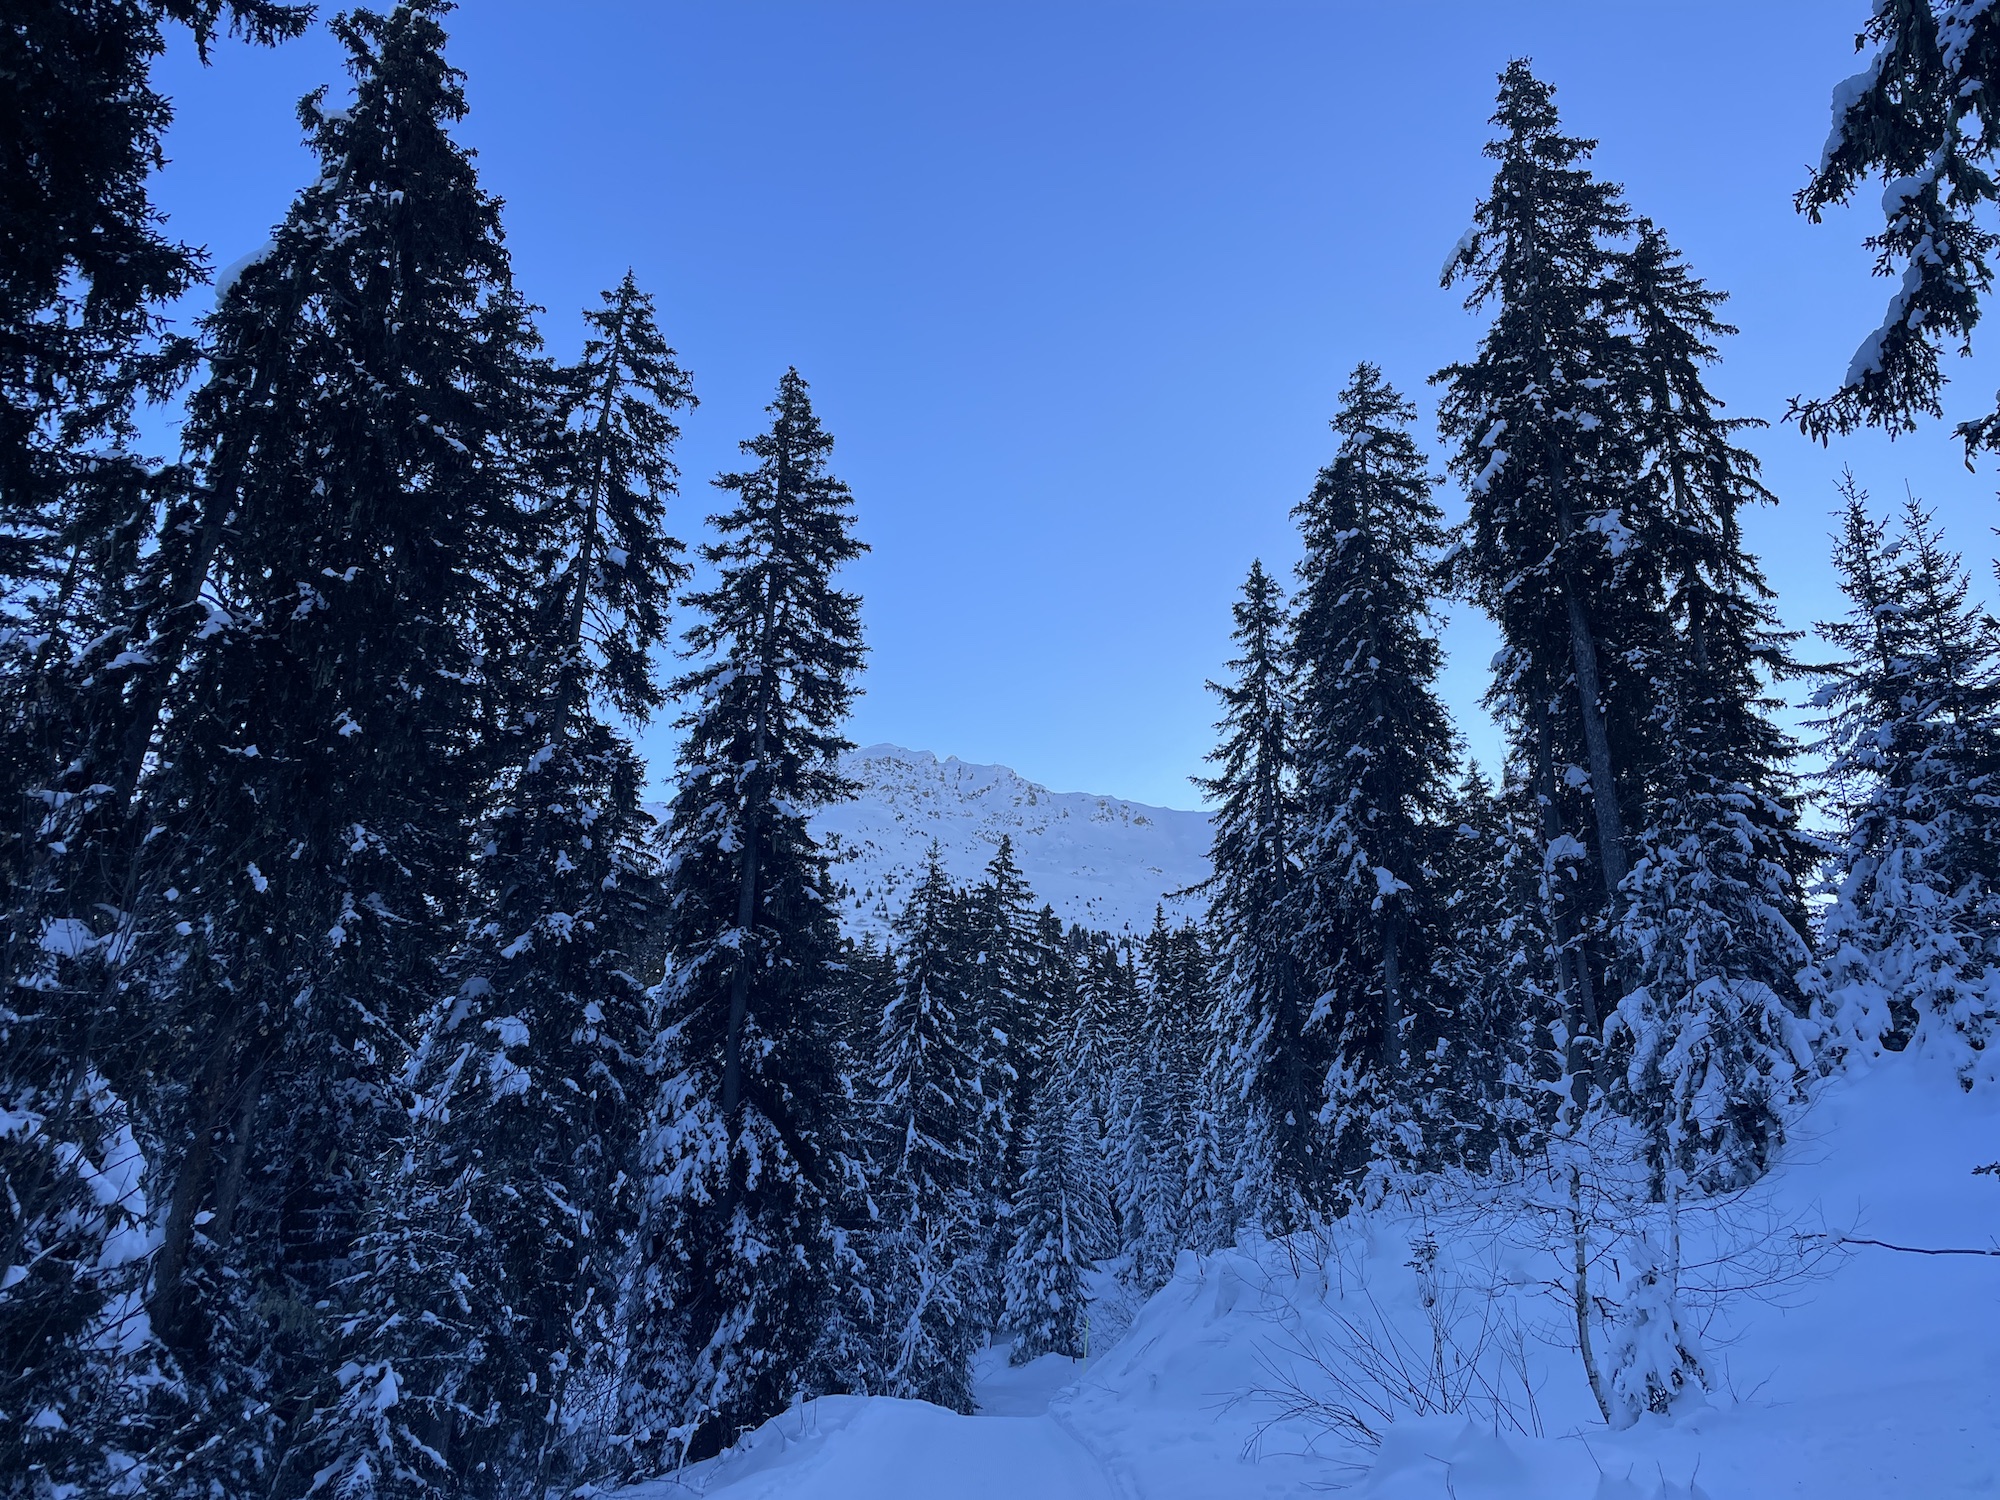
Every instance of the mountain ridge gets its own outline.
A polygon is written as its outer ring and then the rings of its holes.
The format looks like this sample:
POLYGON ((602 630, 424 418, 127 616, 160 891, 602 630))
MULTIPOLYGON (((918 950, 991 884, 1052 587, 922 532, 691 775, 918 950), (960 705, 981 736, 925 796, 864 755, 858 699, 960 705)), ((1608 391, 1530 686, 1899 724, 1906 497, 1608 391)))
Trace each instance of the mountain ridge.
POLYGON ((843 888, 841 919, 851 934, 885 937, 936 844, 948 872, 961 883, 979 879, 1004 835, 1013 839, 1016 861, 1039 902, 1048 903, 1065 923, 1136 935, 1150 928, 1156 908, 1164 907, 1170 920, 1199 917, 1202 902, 1185 891, 1208 879, 1210 820, 1205 812, 1164 808, 1099 794, 1053 791, 1010 770, 881 742, 843 755, 841 769, 861 787, 856 799, 817 810, 810 822, 843 888))

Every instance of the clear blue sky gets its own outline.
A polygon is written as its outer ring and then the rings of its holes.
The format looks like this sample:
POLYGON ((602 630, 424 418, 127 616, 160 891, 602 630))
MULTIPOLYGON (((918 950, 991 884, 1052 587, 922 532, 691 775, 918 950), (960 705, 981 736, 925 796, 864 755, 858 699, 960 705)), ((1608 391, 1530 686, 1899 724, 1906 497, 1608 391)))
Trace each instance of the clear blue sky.
MULTIPOLYGON (((1827 132, 1830 87, 1856 68, 1851 42, 1868 0, 1347 3, 824 3, 473 0, 450 21, 474 111, 463 132, 502 197, 519 280, 559 353, 574 348, 580 307, 631 265, 653 292, 703 401, 687 425, 677 526, 690 538, 788 362, 810 380, 874 553, 854 570, 873 655, 852 735, 1006 764, 1049 785, 1189 807, 1214 712, 1202 682, 1222 670, 1230 601, 1253 555, 1287 571, 1296 552, 1288 513, 1330 451, 1325 421, 1346 371, 1370 358, 1431 413, 1427 375, 1471 349, 1479 328, 1436 277, 1490 174, 1481 153, 1497 70, 1524 54, 1555 84, 1568 128, 1602 139, 1597 165, 1675 237, 1742 327, 1715 382, 1739 413, 1776 418, 1790 393, 1827 391, 1881 311, 1888 287, 1869 277, 1861 213, 1813 229, 1789 205, 1827 132)), ((341 77, 324 31, 270 54, 225 45, 206 71, 181 47, 161 67, 179 114, 158 196, 177 230, 225 264, 259 244, 308 170, 291 109, 308 87, 341 77)), ((1878 496, 1900 496, 1906 480, 1938 507, 1989 595, 1994 478, 1967 473, 1942 427, 1891 445, 1872 435, 1822 450, 1777 427, 1754 440, 1784 506, 1750 528, 1794 624, 1835 607, 1825 554, 1832 479, 1846 461, 1878 496)), ((1447 695, 1477 750, 1496 743, 1477 708, 1494 639, 1478 620, 1452 620, 1447 695)), ((1963 366, 1951 393, 1963 415, 1990 402, 2000 360, 1963 366)))

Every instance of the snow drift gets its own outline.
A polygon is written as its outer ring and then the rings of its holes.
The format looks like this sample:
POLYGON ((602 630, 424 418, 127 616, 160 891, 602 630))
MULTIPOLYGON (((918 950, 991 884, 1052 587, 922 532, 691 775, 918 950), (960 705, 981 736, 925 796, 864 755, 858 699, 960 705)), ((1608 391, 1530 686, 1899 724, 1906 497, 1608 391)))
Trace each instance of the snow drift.
MULTIPOLYGON (((1232 1500, 1346 1489, 1377 1500, 1768 1500, 1780 1496, 1939 1497, 2000 1489, 2000 1180, 1974 1171, 2000 1157, 2000 1100, 1963 1090, 1935 1059, 1896 1057, 1866 1073, 1828 1081, 1797 1124, 1776 1168, 1731 1222, 1766 1226, 1739 1285, 1704 1301, 1699 1318, 1716 1391, 1614 1434, 1598 1418, 1575 1348, 1563 1263, 1497 1223, 1379 1208, 1315 1232, 1199 1257, 1183 1254, 1172 1279, 1133 1313, 1101 1299, 1097 1323, 1108 1333, 1131 1321, 1101 1354, 1078 1364, 1048 1357, 1020 1371, 991 1354, 982 1367, 982 1416, 962 1417, 920 1403, 840 1396, 803 1404, 750 1435, 735 1451, 630 1492, 629 1499, 846 1500, 848 1496, 1134 1497, 1134 1500, 1232 1500)), ((1730 1288, 1732 1268, 1708 1266, 1709 1284, 1730 1288)))

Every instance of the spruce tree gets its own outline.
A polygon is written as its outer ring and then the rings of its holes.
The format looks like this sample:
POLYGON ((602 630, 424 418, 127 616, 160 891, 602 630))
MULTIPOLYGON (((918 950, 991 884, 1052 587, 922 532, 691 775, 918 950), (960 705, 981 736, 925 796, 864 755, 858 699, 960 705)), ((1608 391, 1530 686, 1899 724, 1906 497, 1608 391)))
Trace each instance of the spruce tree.
POLYGON ((1040 1068, 1046 1021, 1037 986, 1036 921, 1032 894, 1015 860, 1011 836, 1003 834, 980 885, 971 893, 968 941, 973 964, 968 1014, 980 1102, 974 1189, 978 1207, 982 1253, 978 1295, 984 1323, 997 1324, 1004 1295, 1002 1280, 1008 1249, 1012 1200, 1023 1169, 1023 1151, 1035 1077, 1040 1068))
POLYGON ((1305 547, 1292 640, 1298 699, 1300 913, 1296 940, 1332 1051, 1326 1102, 1335 1159, 1350 1195, 1370 1158, 1387 1145, 1385 1113, 1398 1103, 1406 1049, 1422 1050, 1437 1033, 1436 1002, 1428 982, 1440 942, 1438 898, 1431 863, 1434 823, 1447 795, 1446 774, 1456 755, 1455 733, 1435 688, 1443 660, 1430 607, 1432 562, 1445 535, 1424 457, 1407 430, 1416 410, 1366 362, 1353 371, 1332 423, 1340 448, 1296 513, 1305 547))
MULTIPOLYGON (((1137 1094, 1120 1197, 1129 1222, 1130 1279, 1147 1291, 1164 1283, 1172 1273, 1178 1251, 1191 1243, 1189 1185, 1194 1166, 1212 997, 1207 954, 1198 931, 1191 926, 1171 930, 1157 907, 1154 925, 1141 946, 1140 1010, 1129 1063, 1137 1094)), ((1214 1206, 1196 1205, 1207 1219, 1214 1206)))
POLYGON ((1650 685, 1665 623, 1656 570, 1637 554, 1623 507, 1639 460, 1618 397, 1626 344, 1611 302, 1611 277, 1631 219, 1616 187, 1593 177, 1586 162, 1596 143, 1562 134, 1551 89, 1518 59, 1503 71, 1488 156, 1498 164, 1492 186, 1445 270, 1445 285, 1466 282, 1468 310, 1493 309, 1478 355, 1433 377, 1447 388, 1438 419, 1471 504, 1452 556, 1450 581, 1496 620, 1504 642, 1490 703, 1515 737, 1544 808, 1543 849, 1572 1076, 1580 1098, 1589 1090, 1608 979, 1603 929, 1617 908, 1652 761, 1650 685))
POLYGON ((874 1082, 885 1148, 876 1186, 884 1214, 876 1253, 888 1393, 932 1402, 969 1415, 972 1409, 970 1362, 983 1330, 980 1292, 986 1252, 981 1240, 979 1157, 984 1110, 969 1015, 974 967, 965 942, 968 914, 963 897, 950 883, 934 844, 926 870, 899 921, 899 970, 896 995, 882 1018, 874 1082))
POLYGON ((1517 761, 1497 789, 1473 763, 1443 812, 1436 868, 1443 924, 1451 936, 1434 959, 1433 978, 1441 997, 1438 1035, 1406 1095, 1430 1116, 1429 1140, 1441 1163, 1479 1172, 1497 1171, 1534 1153, 1545 1141, 1555 1098, 1548 1086, 1561 1076, 1564 1060, 1553 1039, 1564 1014, 1542 959, 1551 937, 1539 920, 1548 909, 1542 883, 1540 808, 1517 761))
MULTIPOLYGON (((1858 347, 1833 396, 1792 402, 1791 416, 1806 434, 1822 441, 1871 423, 1893 433, 1913 430, 1920 417, 1942 415, 1940 353, 1947 345, 1968 348, 1992 282, 1992 253, 2000 242, 1986 218, 2000 191, 1993 169, 2000 146, 2000 116, 1994 86, 2000 79, 2000 14, 1979 0, 1897 0, 1875 6, 1855 37, 1856 51, 1872 51, 1866 68, 1834 87, 1831 128, 1819 162, 1796 198, 1797 209, 1817 223, 1829 207, 1846 204, 1870 177, 1883 181, 1881 229, 1864 242, 1875 258, 1874 274, 1898 279, 1881 323, 1858 347)), ((1962 423, 1955 429, 1969 452, 2000 446, 2000 411, 1962 423)))
POLYGON ((1087 1278, 1107 1229, 1098 1220, 1101 1189, 1095 1179, 1095 1146, 1069 1070, 1059 1067, 1048 1070, 1037 1090, 1027 1137, 1024 1172, 1014 1201, 1014 1233, 1006 1264, 1005 1318, 1015 1336, 1009 1361, 1020 1365, 1049 1352, 1074 1359, 1086 1353, 1088 1305, 1087 1278))
POLYGON ((527 456, 537 447, 547 381, 501 240, 499 212, 450 129, 466 113, 461 76, 445 62, 436 6, 337 19, 356 93, 353 107, 335 112, 310 95, 300 113, 322 170, 276 230, 271 248, 228 288, 209 326, 211 376, 191 400, 186 443, 198 466, 205 522, 217 525, 207 573, 210 613, 182 667, 140 811, 151 837, 141 890, 155 896, 138 939, 160 1088, 150 1100, 165 1190, 151 1301, 152 1324, 176 1358, 191 1413, 170 1413, 195 1452, 174 1483, 239 1489, 295 1461, 290 1447, 334 1358, 344 1292, 358 1270, 374 1165, 403 1129, 399 1079, 421 1014, 440 991, 467 889, 467 819, 491 777, 505 694, 489 663, 520 638, 527 456))
POLYGON ((1808 1000, 1797 981, 1811 951, 1802 880, 1815 862, 1814 844, 1801 833, 1787 765, 1794 748, 1773 719, 1769 682, 1794 670, 1760 570, 1741 545, 1741 508, 1774 500, 1736 436, 1750 422, 1724 417, 1703 376, 1728 328, 1716 315, 1723 298, 1695 277, 1654 225, 1641 221, 1635 246, 1618 267, 1613 304, 1630 331, 1620 383, 1625 423, 1644 459, 1623 516, 1642 541, 1634 550, 1656 570, 1671 630, 1654 665, 1653 737, 1658 751, 1618 941, 1631 991, 1621 1003, 1611 1060, 1624 1063, 1626 1104, 1649 1129, 1662 1192, 1670 1180, 1711 1189, 1740 1186, 1760 1175, 1782 1133, 1782 1109, 1808 1056, 1801 1024, 1808 1000))
POLYGON ((493 1494, 544 1486, 594 1460, 569 1437, 583 1423, 578 1408, 610 1381, 624 1246, 629 1244, 652 1012, 640 975, 659 912, 658 878, 640 798, 643 770, 628 740, 598 713, 601 704, 640 718, 661 699, 650 661, 664 631, 667 594, 683 572, 662 520, 673 482, 674 413, 693 397, 630 274, 587 318, 594 333, 561 386, 569 416, 534 523, 539 544, 532 641, 523 656, 511 737, 517 761, 497 778, 474 872, 476 901, 454 966, 458 992, 427 1020, 414 1064, 417 1132, 386 1170, 360 1285, 343 1400, 318 1421, 316 1469, 362 1494, 368 1476, 401 1475, 397 1489, 448 1489, 493 1494), (405 1426, 377 1398, 386 1379, 421 1417, 405 1426), (458 1309, 457 1318, 412 1319, 410 1306, 458 1309))
POLYGON ((1923 1045, 1948 1058, 1966 1083, 1994 1077, 1995 979, 1992 958, 2000 905, 1990 888, 1997 829, 1991 779, 2000 768, 2000 626, 1969 597, 1968 579, 1927 512, 1912 498, 1893 537, 1867 512, 1866 497, 1849 479, 1834 559, 1850 612, 1819 630, 1838 651, 1814 698, 1841 832, 1828 871, 1834 901, 1823 919, 1828 1006, 1841 1041, 1865 1053, 1923 1045))
POLYGON ((135 449, 135 404, 167 395, 192 368, 195 343, 166 329, 159 308, 203 279, 200 252, 166 237, 148 191, 173 109, 149 75, 176 27, 187 27, 204 61, 223 26, 270 45, 302 31, 311 9, 261 0, 184 0, 119 6, 51 0, 14 9, 0 33, 0 140, 0 462, 0 991, 0 1113, 19 1123, 0 1143, 0 1233, 6 1266, 27 1268, 0 1292, 0 1494, 100 1487, 145 1439, 130 1425, 150 1363, 139 1305, 147 1204, 133 1102, 143 1086, 116 1000, 131 851, 102 753, 130 685, 162 651, 135 622, 135 602, 161 570, 157 511, 186 488, 178 470, 161 470, 135 449))
POLYGON ((673 686, 689 702, 665 840, 667 978, 661 989, 660 1085, 645 1161, 647 1207, 638 1280, 629 1309, 625 1420, 641 1466, 713 1453, 808 1390, 826 1299, 821 1267, 834 1240, 833 1205, 845 1168, 838 1050, 837 922, 824 855, 806 827, 812 810, 851 794, 836 762, 849 743, 840 733, 862 658, 857 597, 834 587, 834 571, 858 555, 849 490, 826 469, 832 441, 813 414, 806 385, 794 369, 781 379, 768 431, 743 445, 756 466, 715 481, 736 503, 710 520, 720 537, 703 548, 717 581, 686 599, 697 617, 686 633, 694 664, 673 686))
POLYGON ((1284 602, 1277 584, 1254 562, 1234 612, 1236 649, 1231 683, 1211 686, 1224 703, 1220 745, 1209 757, 1217 772, 1197 782, 1215 803, 1210 902, 1222 947, 1221 1045, 1228 1051, 1233 1087, 1246 1112, 1237 1182, 1243 1217, 1279 1234, 1300 1227, 1331 1191, 1330 1164, 1323 1160, 1316 1128, 1325 1061, 1307 1030, 1309 997, 1296 961, 1298 799, 1295 781, 1296 722, 1284 602))
POLYGON ((824 1270, 828 1286, 828 1309, 811 1363, 815 1388, 857 1394, 880 1393, 886 1386, 881 1324, 884 1306, 877 1255, 883 1206, 876 1193, 888 1147, 873 1082, 882 1023, 899 990, 895 949, 880 947, 871 931, 858 944, 846 939, 834 973, 839 1027, 834 1044, 839 1079, 839 1122, 830 1132, 845 1142, 834 1203, 831 1256, 824 1270))

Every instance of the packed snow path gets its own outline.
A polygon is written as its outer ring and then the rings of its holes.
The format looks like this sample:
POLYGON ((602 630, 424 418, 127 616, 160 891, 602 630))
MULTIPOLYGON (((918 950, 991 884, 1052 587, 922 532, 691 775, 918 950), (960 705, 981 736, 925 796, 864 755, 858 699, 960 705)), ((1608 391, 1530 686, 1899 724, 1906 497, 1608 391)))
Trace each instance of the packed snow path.
POLYGON ((680 1500, 694 1493, 718 1500, 912 1500, 1128 1500, 1128 1494, 1062 1422, 1046 1411, 1047 1392, 1002 1380, 997 1405, 1004 1413, 1043 1400, 1039 1413, 962 1416, 922 1402, 848 1397, 826 1397, 765 1425, 742 1448, 703 1469, 692 1485, 664 1479, 628 1492, 621 1500, 680 1500))

